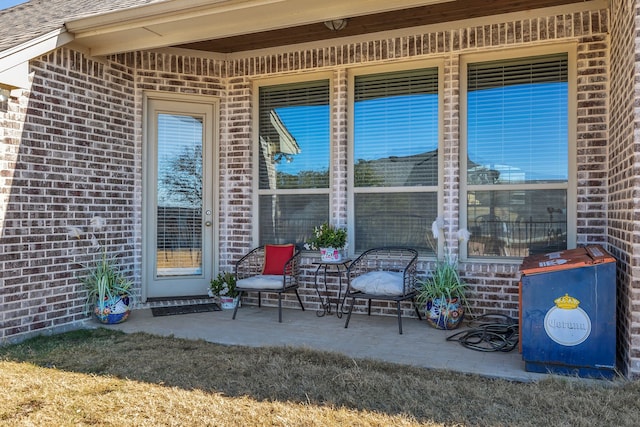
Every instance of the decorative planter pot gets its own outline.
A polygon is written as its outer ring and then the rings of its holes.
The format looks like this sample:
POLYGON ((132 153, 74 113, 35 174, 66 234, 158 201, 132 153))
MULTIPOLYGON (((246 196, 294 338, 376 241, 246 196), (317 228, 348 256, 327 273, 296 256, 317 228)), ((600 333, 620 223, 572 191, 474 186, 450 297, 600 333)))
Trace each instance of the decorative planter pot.
POLYGON ((104 324, 115 324, 123 322, 128 318, 131 311, 129 305, 130 300, 129 297, 113 297, 113 298, 106 300, 102 306, 96 302, 94 309, 94 313, 97 320, 104 324))
POLYGON ((227 310, 236 308, 236 304, 239 304, 239 297, 231 298, 233 297, 220 297, 219 300, 220 306, 221 308, 227 310))
POLYGON ((426 308, 426 319, 429 324, 437 329, 450 330, 458 328, 464 316, 464 307, 459 298, 455 298, 451 299, 437 299, 427 301, 426 308))
POLYGON ((341 251, 338 249, 330 247, 326 248, 320 248, 321 260, 323 261, 336 262, 341 260, 341 251))

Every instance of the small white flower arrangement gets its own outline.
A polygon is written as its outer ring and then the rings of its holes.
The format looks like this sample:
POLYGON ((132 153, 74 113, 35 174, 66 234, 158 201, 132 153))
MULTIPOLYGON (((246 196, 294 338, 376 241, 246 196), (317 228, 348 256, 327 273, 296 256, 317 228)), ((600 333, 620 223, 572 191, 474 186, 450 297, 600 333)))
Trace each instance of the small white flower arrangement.
POLYGON ((304 245, 305 249, 317 250, 321 248, 332 248, 340 250, 346 248, 347 242, 347 229, 336 227, 328 223, 323 223, 322 225, 314 227, 313 237, 304 245))
POLYGON ((89 243, 89 248, 95 252, 96 252, 102 247, 96 235, 96 233, 103 230, 106 224, 105 218, 99 216, 95 216, 90 219, 89 224, 85 230, 79 227, 71 226, 67 226, 67 234, 70 239, 75 240, 82 240, 84 237, 89 243))
POLYGON ((209 286, 208 295, 213 298, 218 299, 225 297, 234 298, 238 296, 238 292, 236 289, 236 277, 231 273, 227 272, 225 273, 219 273, 216 278, 212 279, 209 286))
MULTIPOLYGON (((432 239, 428 235, 427 239, 430 243, 437 255, 437 242, 439 239, 443 239, 444 245, 444 256, 445 260, 453 261, 454 263, 457 261, 457 257, 448 246, 446 241, 444 238, 445 220, 439 216, 433 221, 431 229, 432 239)), ((464 245, 469 241, 470 233, 466 228, 460 228, 457 233, 457 237, 460 245, 464 245)))

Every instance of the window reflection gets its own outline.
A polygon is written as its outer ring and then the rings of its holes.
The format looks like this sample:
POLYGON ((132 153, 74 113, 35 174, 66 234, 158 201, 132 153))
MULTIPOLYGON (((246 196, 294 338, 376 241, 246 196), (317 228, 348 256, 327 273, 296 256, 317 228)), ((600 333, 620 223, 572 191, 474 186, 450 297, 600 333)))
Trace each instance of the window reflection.
POLYGON ((437 194, 439 163, 438 151, 439 135, 439 113, 438 68, 406 70, 356 76, 354 80, 354 158, 353 162, 354 180, 355 246, 356 253, 377 246, 409 246, 433 255, 433 250, 426 237, 437 214, 437 194))
POLYGON ((159 114, 157 118, 157 154, 158 180, 156 186, 157 205, 156 218, 156 237, 157 245, 156 264, 158 276, 199 275, 202 271, 202 191, 203 157, 202 153, 203 129, 203 119, 198 117, 170 114, 159 114))
POLYGON ((327 221, 329 217, 329 195, 264 195, 259 198, 261 223, 260 232, 260 242, 281 244, 294 242, 301 243, 306 241, 311 237, 314 227, 327 221))
POLYGON ((533 254, 567 249, 567 191, 569 178, 568 105, 568 61, 566 53, 550 55, 500 60, 469 64, 467 70, 467 157, 466 161, 467 201, 467 227, 472 235, 467 249, 469 256, 492 256, 523 257, 533 254))
POLYGON ((419 193, 365 193, 356 195, 354 208, 357 219, 355 230, 356 250, 358 252, 378 246, 405 246, 414 248, 424 253, 433 254, 434 251, 428 235, 431 231, 431 225, 437 215, 437 192, 421 192, 419 193))
POLYGON ((328 80, 313 82, 260 87, 259 133, 260 155, 259 161, 260 171, 259 183, 260 189, 290 189, 329 188, 329 157, 330 135, 329 96, 328 80))
POLYGON ((514 191, 472 191, 468 193, 467 201, 468 219, 468 228, 471 234, 468 249, 469 256, 493 256, 524 257, 531 254, 544 253, 567 249, 566 190, 516 190, 514 191))
POLYGON ((330 129, 329 80, 314 81, 261 87, 259 97, 259 211, 260 225, 259 238, 261 244, 293 242, 301 243, 309 239, 315 226, 329 220, 329 178, 330 129))

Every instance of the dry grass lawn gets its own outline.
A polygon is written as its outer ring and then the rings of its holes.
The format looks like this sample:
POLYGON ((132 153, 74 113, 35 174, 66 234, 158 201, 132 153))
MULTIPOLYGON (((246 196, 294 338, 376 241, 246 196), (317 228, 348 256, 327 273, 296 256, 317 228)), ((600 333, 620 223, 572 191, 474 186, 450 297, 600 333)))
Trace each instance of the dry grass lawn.
POLYGON ((573 379, 551 379, 536 383, 517 383, 447 372, 352 359, 334 354, 299 349, 230 347, 199 341, 161 337, 140 333, 133 334, 97 329, 36 338, 19 344, 0 348, 0 425, 66 426, 70 425, 205 426, 438 426, 442 425, 483 426, 636 426, 640 419, 640 383, 623 381, 610 382, 573 379))

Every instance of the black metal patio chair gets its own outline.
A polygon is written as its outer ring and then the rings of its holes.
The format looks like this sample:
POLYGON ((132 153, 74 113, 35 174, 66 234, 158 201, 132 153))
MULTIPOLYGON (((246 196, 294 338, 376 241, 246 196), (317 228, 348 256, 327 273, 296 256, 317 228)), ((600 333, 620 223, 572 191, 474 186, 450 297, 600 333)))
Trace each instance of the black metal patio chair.
POLYGON ((419 319, 422 319, 415 301, 416 269, 418 253, 415 249, 403 247, 382 247, 367 250, 352 262, 347 269, 347 288, 344 303, 349 305, 345 325, 347 329, 356 300, 357 299, 368 299, 368 315, 371 315, 371 300, 377 300, 396 301, 399 331, 402 335, 402 319, 401 302, 410 300, 419 319))
MULTIPOLYGON (((282 322, 282 294, 286 292, 295 292, 298 300, 303 311, 306 310, 298 293, 300 270, 301 250, 293 244, 287 245, 266 245, 255 248, 245 255, 235 265, 236 287, 240 300, 244 292, 258 292, 258 306, 261 307, 261 293, 278 293, 279 322, 282 322)), ((236 318, 239 304, 236 304, 233 314, 232 319, 236 318)))

